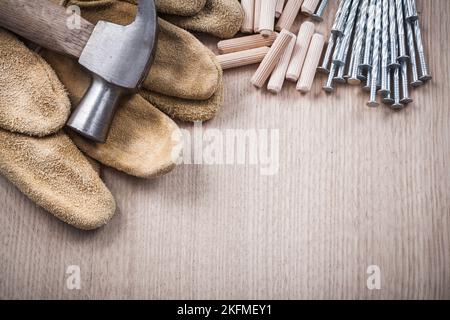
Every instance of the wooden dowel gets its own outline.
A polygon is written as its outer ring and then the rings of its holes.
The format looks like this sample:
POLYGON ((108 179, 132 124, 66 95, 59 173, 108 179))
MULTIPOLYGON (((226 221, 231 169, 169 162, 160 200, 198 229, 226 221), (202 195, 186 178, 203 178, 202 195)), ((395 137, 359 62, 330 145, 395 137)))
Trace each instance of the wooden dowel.
POLYGON ((274 32, 275 18, 275 12, 277 0, 264 0, 261 4, 261 12, 260 16, 259 29, 260 33, 264 36, 269 36, 274 32))
POLYGON ((228 53, 242 51, 255 48, 267 46, 270 47, 273 43, 277 37, 278 33, 274 32, 268 37, 265 37, 259 34, 247 36, 225 40, 218 42, 218 49, 220 54, 226 54, 228 53))
POLYGON ((312 38, 311 42, 304 65, 301 76, 297 84, 297 90, 306 93, 310 91, 315 77, 321 56, 325 43, 325 39, 323 35, 319 34, 315 34, 312 38))
POLYGON ((283 29, 280 33, 272 46, 270 50, 261 63, 259 67, 251 79, 251 83, 256 87, 261 88, 270 76, 276 65, 280 59, 284 51, 290 42, 295 36, 294 34, 287 30, 283 29))
POLYGON ((275 17, 278 18, 280 17, 283 11, 284 6, 285 2, 285 0, 277 0, 276 8, 275 13, 275 17))
POLYGON ((303 4, 301 8, 301 12, 306 14, 308 15, 312 15, 316 10, 318 6, 320 0, 304 0, 303 4))
POLYGON ((307 21, 302 24, 298 33, 297 40, 288 69, 286 74, 286 78, 291 81, 295 82, 299 79, 311 39, 314 33, 315 26, 314 23, 307 21))
POLYGON ((303 0, 288 0, 282 14, 279 19, 276 25, 275 30, 279 31, 283 29, 285 29, 290 30, 300 10, 303 0))
POLYGON ((262 61, 269 51, 271 49, 268 47, 259 47, 261 48, 256 48, 243 51, 235 52, 222 55, 218 55, 217 58, 223 70, 235 68, 258 63, 262 61))
POLYGON ((254 9, 254 33, 259 33, 260 19, 261 8, 262 0, 255 0, 254 9))
POLYGON ((292 53, 296 43, 296 37, 294 36, 286 48, 275 68, 271 76, 267 87, 268 91, 275 93, 279 93, 283 86, 286 74, 287 68, 288 68, 292 53))
POLYGON ((246 33, 253 33, 254 29, 254 18, 255 10, 254 8, 255 4, 255 0, 241 0, 241 4, 244 12, 244 20, 241 28, 241 32, 246 33))

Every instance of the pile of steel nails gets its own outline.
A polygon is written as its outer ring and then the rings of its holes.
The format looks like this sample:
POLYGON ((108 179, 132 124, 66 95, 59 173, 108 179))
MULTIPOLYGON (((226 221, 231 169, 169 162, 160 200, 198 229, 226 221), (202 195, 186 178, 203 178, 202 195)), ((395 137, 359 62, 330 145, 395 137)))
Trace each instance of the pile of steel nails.
POLYGON ((339 5, 329 39, 329 43, 319 70, 328 73, 328 79, 323 89, 327 92, 333 92, 335 83, 348 83, 352 85, 363 84, 363 89, 370 92, 370 99, 367 105, 373 107, 380 105, 377 101, 377 91, 381 96, 381 101, 395 109, 400 109, 412 102, 409 92, 409 86, 417 87, 431 79, 425 57, 415 0, 342 0, 339 5))

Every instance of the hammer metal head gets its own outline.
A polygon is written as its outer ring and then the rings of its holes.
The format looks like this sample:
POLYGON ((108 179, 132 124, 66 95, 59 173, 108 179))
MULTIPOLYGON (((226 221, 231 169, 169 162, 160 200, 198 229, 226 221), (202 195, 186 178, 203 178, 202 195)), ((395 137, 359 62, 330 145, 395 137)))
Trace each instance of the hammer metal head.
POLYGON ((155 55, 158 31, 157 14, 154 0, 139 0, 137 15, 134 22, 127 26, 123 26, 104 21, 100 21, 96 26, 79 59, 79 63, 93 74, 93 82, 78 107, 73 113, 67 124, 69 128, 92 140, 99 142, 105 142, 118 104, 123 96, 137 92, 149 71, 155 55))

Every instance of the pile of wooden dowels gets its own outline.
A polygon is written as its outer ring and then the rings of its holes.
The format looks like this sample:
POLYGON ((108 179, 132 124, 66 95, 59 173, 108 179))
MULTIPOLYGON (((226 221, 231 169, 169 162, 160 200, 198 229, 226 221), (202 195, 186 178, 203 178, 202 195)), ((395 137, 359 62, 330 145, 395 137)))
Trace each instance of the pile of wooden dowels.
POLYGON ((286 79, 297 82, 297 90, 307 93, 311 88, 325 43, 324 37, 316 32, 314 22, 306 22, 302 24, 297 36, 290 31, 297 16, 301 12, 320 21, 324 12, 329 0, 286 0, 255 0, 242 0, 241 3, 245 13, 245 19, 241 31, 245 33, 255 33, 251 35, 223 41, 218 43, 219 54, 218 59, 223 69, 229 69, 247 65, 261 63, 251 80, 252 84, 259 88, 263 87, 268 80, 268 90, 275 93, 280 92, 286 79))
POLYGON ((400 109, 412 102, 409 90, 410 86, 417 87, 431 79, 424 51, 420 26, 415 0, 341 0, 331 32, 326 51, 320 69, 328 74, 328 79, 323 89, 328 92, 334 91, 336 83, 348 83, 352 85, 363 85, 363 89, 370 92, 370 98, 367 105, 373 107, 378 106, 377 93, 381 95, 381 101, 395 109, 400 109))

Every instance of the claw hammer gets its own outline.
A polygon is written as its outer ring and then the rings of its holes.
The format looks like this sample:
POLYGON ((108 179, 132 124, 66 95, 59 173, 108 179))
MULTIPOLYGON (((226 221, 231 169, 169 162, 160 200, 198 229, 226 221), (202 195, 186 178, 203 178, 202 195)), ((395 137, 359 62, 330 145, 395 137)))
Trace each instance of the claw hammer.
POLYGON ((139 0, 137 15, 134 22, 129 25, 125 26, 103 21, 99 21, 95 26, 79 16, 79 24, 75 28, 68 22, 70 17, 64 8, 53 3, 48 0, 0 0, 0 26, 13 32, 47 49, 77 58, 79 63, 92 74, 92 83, 77 107, 67 122, 66 126, 83 136, 96 142, 103 143, 107 140, 109 129, 113 120, 119 102, 137 92, 148 73, 154 58, 158 32, 157 15, 154 0, 139 0))

